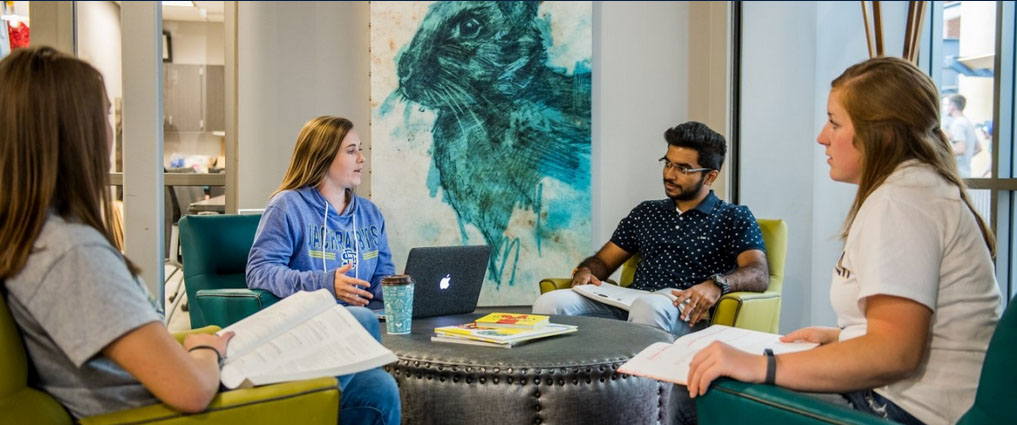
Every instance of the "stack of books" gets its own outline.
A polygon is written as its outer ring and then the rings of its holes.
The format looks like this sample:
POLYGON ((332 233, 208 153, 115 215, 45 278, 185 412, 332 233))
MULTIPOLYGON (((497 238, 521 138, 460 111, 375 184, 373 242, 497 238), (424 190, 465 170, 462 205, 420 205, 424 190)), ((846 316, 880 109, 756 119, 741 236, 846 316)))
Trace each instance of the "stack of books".
POLYGON ((431 337, 432 341, 507 348, 532 340, 569 333, 577 331, 577 326, 549 323, 549 316, 528 314, 491 313, 470 323, 435 328, 435 335, 431 337))

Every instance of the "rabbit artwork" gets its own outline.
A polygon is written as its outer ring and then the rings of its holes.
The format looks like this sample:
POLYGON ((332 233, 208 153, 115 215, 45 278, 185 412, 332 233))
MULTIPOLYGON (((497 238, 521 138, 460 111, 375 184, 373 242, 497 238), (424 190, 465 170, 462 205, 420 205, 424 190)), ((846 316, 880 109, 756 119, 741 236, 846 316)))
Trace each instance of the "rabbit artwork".
POLYGON ((443 200, 456 211, 462 229, 464 223, 476 226, 493 250, 488 274, 497 281, 506 267, 513 267, 518 260, 519 240, 505 235, 514 209, 528 209, 538 214, 537 241, 570 223, 554 212, 539 216, 551 206, 541 205, 547 177, 587 194, 590 185, 591 79, 588 63, 572 72, 548 65, 548 47, 551 43, 550 26, 546 17, 538 17, 538 2, 492 2, 438 2, 431 5, 414 36, 397 57, 398 94, 404 99, 436 113, 432 133, 432 164, 437 173, 436 183, 443 191, 443 200))

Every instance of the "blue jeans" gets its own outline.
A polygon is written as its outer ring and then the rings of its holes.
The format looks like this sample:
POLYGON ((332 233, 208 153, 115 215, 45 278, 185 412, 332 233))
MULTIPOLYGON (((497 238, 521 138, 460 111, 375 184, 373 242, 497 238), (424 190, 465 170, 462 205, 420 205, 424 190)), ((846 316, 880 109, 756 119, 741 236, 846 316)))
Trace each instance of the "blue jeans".
POLYGON ((907 425, 924 425, 924 423, 910 414, 894 403, 872 390, 863 390, 841 394, 852 406, 856 410, 864 411, 889 420, 907 425))
MULTIPOLYGON (((379 368, 375 368, 361 372, 337 377, 342 393, 340 399, 340 425, 399 425, 401 420, 401 409, 398 388, 393 377, 379 368)), ((371 310, 363 307, 345 307, 376 340, 381 341, 380 329, 377 317, 371 310)))
POLYGON ((534 303, 532 312, 536 314, 567 315, 612 318, 655 327, 670 333, 677 337, 706 328, 710 324, 708 320, 702 320, 694 326, 680 319, 678 310, 667 296, 656 294, 643 295, 635 300, 629 311, 602 303, 594 301, 571 290, 555 290, 541 295, 534 303))

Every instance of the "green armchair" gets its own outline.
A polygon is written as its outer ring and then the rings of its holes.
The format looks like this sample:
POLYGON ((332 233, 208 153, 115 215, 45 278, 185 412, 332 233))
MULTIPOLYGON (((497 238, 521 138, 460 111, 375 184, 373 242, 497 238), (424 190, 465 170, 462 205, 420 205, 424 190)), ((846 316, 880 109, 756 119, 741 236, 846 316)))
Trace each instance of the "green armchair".
POLYGON ((189 310, 192 329, 210 325, 225 327, 278 301, 269 291, 248 289, 246 282, 246 266, 248 257, 261 215, 192 215, 182 218, 179 223, 180 239, 183 261, 184 280, 189 302, 189 310))
MULTIPOLYGON (((130 423, 135 424, 242 424, 246 425, 288 423, 331 425, 337 424, 340 392, 335 378, 328 377, 218 393, 203 413, 185 414, 159 404, 80 419, 80 423, 94 425, 130 423)), ((52 396, 28 386, 29 363, 20 334, 6 304, 4 297, 0 296, 0 422, 16 424, 72 424, 72 417, 52 396)), ((213 332, 219 328, 212 327, 196 331, 213 332)))
MULTIPOLYGON (((757 219, 765 243, 769 268, 769 286, 765 292, 733 292, 722 296, 715 307, 711 324, 718 324, 773 333, 778 333, 781 301, 780 299, 784 274, 787 242, 787 224, 781 219, 757 219)), ((622 267, 619 284, 626 287, 632 282, 640 257, 634 254, 622 267)), ((540 281, 540 292, 544 293, 554 290, 570 288, 571 279, 565 278, 548 278, 540 281)))
MULTIPOLYGON (((878 417, 787 389, 768 385, 744 383, 722 378, 714 383, 704 396, 696 399, 697 413, 700 425, 742 423, 791 425, 831 423, 840 424, 883 424, 892 423, 878 417)), ((959 425, 1017 424, 1017 406, 1014 402, 1013 386, 1017 379, 1017 370, 1011 363, 1017 355, 1017 303, 1011 302, 996 328, 990 341, 982 369, 979 384, 973 405, 959 420, 959 425)))

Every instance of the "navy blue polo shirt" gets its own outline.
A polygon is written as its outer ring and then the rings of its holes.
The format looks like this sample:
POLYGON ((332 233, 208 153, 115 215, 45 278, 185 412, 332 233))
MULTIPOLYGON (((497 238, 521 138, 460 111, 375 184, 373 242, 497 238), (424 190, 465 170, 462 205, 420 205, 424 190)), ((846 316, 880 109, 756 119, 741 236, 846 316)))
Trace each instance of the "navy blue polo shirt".
POLYGON ((745 251, 755 249, 766 251, 757 221, 747 207, 728 203, 717 198, 711 190, 707 197, 695 208, 680 214, 673 199, 645 201, 633 209, 628 216, 622 219, 611 238, 611 242, 628 252, 641 256, 631 287, 637 289, 652 291, 665 288, 685 289, 707 280, 716 273, 729 273, 737 269, 737 256, 745 251))

